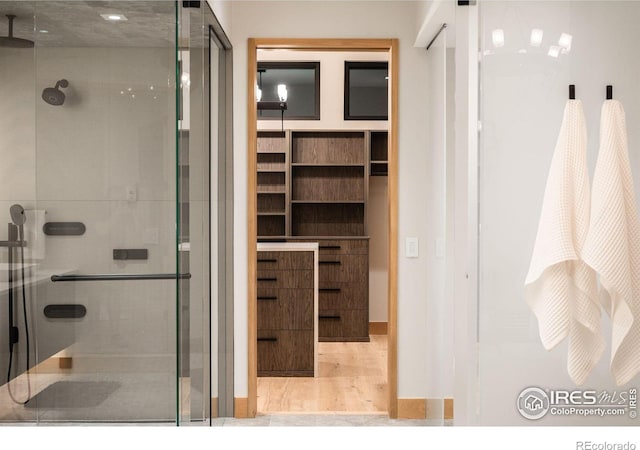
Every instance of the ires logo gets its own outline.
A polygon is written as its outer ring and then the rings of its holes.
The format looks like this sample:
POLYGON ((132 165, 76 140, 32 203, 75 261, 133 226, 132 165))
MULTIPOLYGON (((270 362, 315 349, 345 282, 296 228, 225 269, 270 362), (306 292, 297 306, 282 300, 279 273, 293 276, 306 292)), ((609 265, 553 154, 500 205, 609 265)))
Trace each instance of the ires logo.
POLYGON ((523 390, 518 397, 517 402, 517 408, 520 414, 525 418, 531 420, 536 420, 540 419, 546 415, 550 408, 550 399, 547 393, 539 387, 530 387, 523 390))
POLYGON ((637 415, 637 388, 632 388, 627 391, 615 391, 577 390, 555 389, 544 389, 537 387, 527 387, 519 394, 516 404, 518 411, 524 418, 531 420, 539 420, 548 414, 559 416, 579 415, 584 417, 595 416, 601 417, 610 416, 623 416, 628 414, 629 418, 635 419, 637 415))
POLYGON ((598 404, 598 396, 596 391, 592 390, 583 391, 579 390, 572 391, 562 390, 550 390, 549 395, 551 404, 555 406, 570 405, 574 406, 593 405, 598 404))

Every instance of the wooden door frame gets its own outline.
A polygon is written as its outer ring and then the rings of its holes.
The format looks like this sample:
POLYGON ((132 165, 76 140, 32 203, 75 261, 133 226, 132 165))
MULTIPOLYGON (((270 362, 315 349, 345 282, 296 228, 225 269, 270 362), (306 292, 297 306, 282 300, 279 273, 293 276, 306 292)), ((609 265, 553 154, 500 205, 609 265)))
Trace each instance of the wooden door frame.
POLYGON ((398 106, 399 68, 398 63, 399 43, 397 39, 308 39, 286 38, 248 38, 247 106, 247 166, 248 194, 247 203, 248 277, 247 281, 248 291, 248 392, 246 416, 253 419, 257 413, 257 110, 255 94, 255 87, 257 83, 257 49, 287 49, 317 51, 387 51, 389 55, 389 71, 391 91, 388 124, 389 147, 388 162, 388 341, 388 372, 387 376, 388 392, 388 414, 390 418, 398 418, 397 391, 397 319, 398 303, 397 292, 398 270, 398 106))

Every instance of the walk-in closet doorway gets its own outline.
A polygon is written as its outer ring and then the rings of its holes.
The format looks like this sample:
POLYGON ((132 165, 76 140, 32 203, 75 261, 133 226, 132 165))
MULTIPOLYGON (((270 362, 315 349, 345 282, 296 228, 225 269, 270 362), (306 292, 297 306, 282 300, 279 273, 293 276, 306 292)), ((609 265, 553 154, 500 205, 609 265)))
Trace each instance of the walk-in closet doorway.
MULTIPOLYGON (((262 50, 286 50, 324 52, 378 52, 387 54, 388 68, 388 111, 385 149, 388 153, 387 192, 386 212, 388 217, 386 241, 387 247, 387 312, 386 411, 390 418, 398 417, 397 402, 397 293, 398 253, 397 249, 398 191, 398 159, 397 150, 398 134, 397 111, 398 79, 398 41, 391 39, 249 39, 248 46, 248 173, 248 350, 248 396, 245 415, 254 418, 259 411, 258 404, 258 341, 261 336, 258 330, 258 296, 262 294, 263 300, 275 298, 259 293, 258 277, 259 265, 258 259, 259 213, 258 120, 257 96, 258 74, 258 53, 262 50)), ((324 248, 347 254, 343 259, 353 258, 357 262, 363 255, 364 244, 354 239, 338 243, 325 241, 324 248)), ((361 170, 367 178, 372 168, 368 154, 364 162, 350 163, 352 167, 340 169, 350 174, 361 170), (356 165, 363 165, 355 170, 356 165)), ((308 212, 300 199, 293 199, 291 217, 304 217, 308 212)), ((372 148, 372 143, 376 138, 374 130, 361 133, 365 148, 372 148)), ((294 163, 293 169, 302 172, 316 170, 306 167, 306 163, 294 163)), ((320 318, 348 320, 348 315, 339 313, 320 318)), ((356 336, 353 340, 369 341, 369 323, 364 338, 356 336)), ((338 261, 323 261, 332 264, 346 264, 338 261)), ((344 212, 358 210, 351 205, 344 212)), ((292 131, 286 139, 296 139, 292 131)), ((276 338, 262 338, 261 340, 275 341, 276 338)), ((317 138, 317 132, 310 136, 298 136, 317 138)), ((365 206, 361 215, 366 217, 365 206)), ((289 231, 295 225, 288 224, 289 231)), ((283 128, 281 136, 286 136, 283 128)), ((348 233, 358 234, 357 230, 348 233)), ((367 346, 375 344, 367 342, 367 346)))

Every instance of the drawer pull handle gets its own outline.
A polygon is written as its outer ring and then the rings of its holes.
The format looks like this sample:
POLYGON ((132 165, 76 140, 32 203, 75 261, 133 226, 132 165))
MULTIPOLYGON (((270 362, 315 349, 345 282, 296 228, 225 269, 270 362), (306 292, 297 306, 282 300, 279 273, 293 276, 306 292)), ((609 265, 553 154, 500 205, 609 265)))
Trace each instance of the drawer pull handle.
POLYGON ((339 288, 320 288, 319 291, 322 292, 333 292, 337 293, 341 292, 341 289, 339 288))
POLYGON ((277 300, 277 296, 258 296, 257 299, 260 300, 277 300))
POLYGON ((341 318, 340 315, 320 315, 319 318, 321 319, 325 319, 338 320, 341 318))
POLYGON ((319 264, 324 265, 340 265, 341 263, 341 261, 319 261, 319 264))
POLYGON ((341 248, 341 246, 337 245, 324 245, 319 246, 319 249, 323 249, 340 250, 341 248))
POLYGON ((258 259, 258 263, 276 263, 279 261, 276 259, 258 259))
POLYGON ((264 278, 260 278, 259 276, 258 281, 263 281, 276 282, 277 280, 277 278, 275 277, 269 278, 271 277, 264 278))
POLYGON ((266 337, 262 338, 257 338, 257 341, 268 342, 277 342, 277 337, 266 337))

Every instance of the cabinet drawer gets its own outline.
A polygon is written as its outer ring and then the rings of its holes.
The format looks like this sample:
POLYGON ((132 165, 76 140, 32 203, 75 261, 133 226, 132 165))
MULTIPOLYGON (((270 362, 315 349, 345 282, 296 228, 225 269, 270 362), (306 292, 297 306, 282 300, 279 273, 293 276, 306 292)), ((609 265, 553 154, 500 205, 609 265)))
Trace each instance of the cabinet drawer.
POLYGON ((313 293, 313 289, 280 289, 258 288, 257 305, 258 309, 257 318, 257 324, 258 330, 313 330, 314 322, 313 293))
POLYGON ((257 338, 258 356, 257 366, 259 376, 313 376, 314 366, 314 334, 312 330, 258 330, 257 338))
POLYGON ((320 255, 345 254, 368 254, 368 239, 350 239, 348 240, 319 240, 319 251, 320 255))
POLYGON ((368 310, 320 310, 318 319, 319 333, 320 340, 340 340, 338 339, 361 341, 368 341, 368 310))
POLYGON ((319 258, 319 282, 321 286, 328 284, 339 282, 358 282, 364 280, 368 280, 368 255, 324 255, 319 258))
POLYGON ((269 252, 260 251, 258 253, 257 270, 313 270, 313 252, 291 251, 283 252, 279 251, 269 252))
POLYGON ((289 270, 285 271, 259 270, 257 273, 258 289, 263 288, 309 288, 313 289, 314 284, 313 271, 311 270, 289 270))
POLYGON ((338 309, 342 309, 346 310, 353 309, 368 309, 368 282, 364 283, 328 283, 325 285, 320 285, 319 292, 319 309, 331 310, 338 309))

